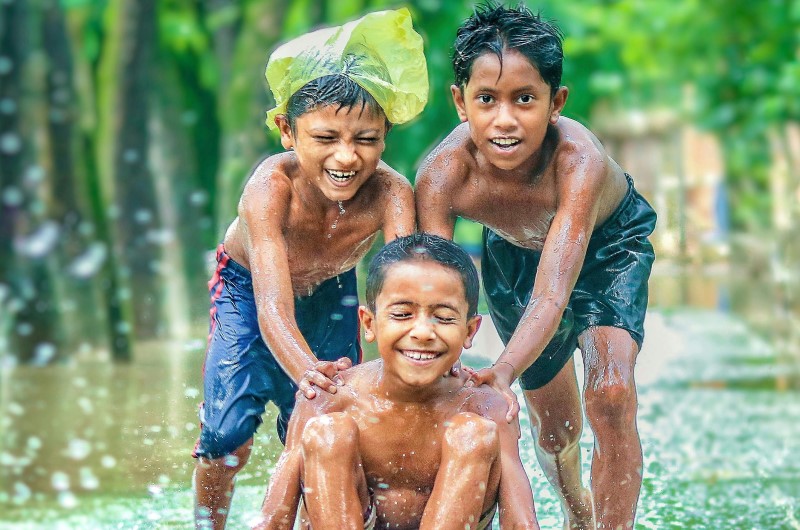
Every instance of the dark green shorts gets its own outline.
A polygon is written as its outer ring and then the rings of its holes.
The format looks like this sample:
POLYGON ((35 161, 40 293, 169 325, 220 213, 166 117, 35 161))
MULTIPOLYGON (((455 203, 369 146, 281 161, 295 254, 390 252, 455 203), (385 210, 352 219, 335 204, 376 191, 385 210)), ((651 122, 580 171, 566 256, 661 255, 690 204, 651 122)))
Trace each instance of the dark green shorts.
MULTIPOLYGON (((577 347, 579 334, 590 326, 612 326, 627 330, 641 349, 644 333, 643 326, 648 298, 648 281, 655 253, 648 238, 656 225, 656 212, 635 189, 631 177, 627 174, 628 192, 614 213, 592 233, 582 269, 556 334, 538 359, 520 377, 520 385, 525 391, 540 388, 553 379, 573 354, 577 347)), ((541 253, 513 245, 489 229, 484 228, 482 264, 481 273, 491 317, 503 342, 508 343, 529 301, 541 253)))

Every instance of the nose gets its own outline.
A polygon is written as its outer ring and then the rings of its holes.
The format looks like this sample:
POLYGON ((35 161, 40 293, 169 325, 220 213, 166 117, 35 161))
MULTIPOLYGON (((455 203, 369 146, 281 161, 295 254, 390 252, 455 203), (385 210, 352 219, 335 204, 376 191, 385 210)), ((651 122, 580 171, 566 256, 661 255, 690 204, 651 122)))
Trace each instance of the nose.
POLYGON ((420 315, 414 320, 410 335, 414 339, 421 342, 432 341, 435 337, 434 327, 431 317, 426 315, 420 315))
POLYGON ((505 104, 498 105, 497 113, 495 117, 495 124, 498 128, 505 129, 512 129, 516 124, 516 120, 511 105, 505 104))
POLYGON ((355 146, 350 142, 340 142, 338 145, 334 154, 334 158, 337 163, 342 165, 342 169, 346 168, 356 163, 357 157, 355 146))

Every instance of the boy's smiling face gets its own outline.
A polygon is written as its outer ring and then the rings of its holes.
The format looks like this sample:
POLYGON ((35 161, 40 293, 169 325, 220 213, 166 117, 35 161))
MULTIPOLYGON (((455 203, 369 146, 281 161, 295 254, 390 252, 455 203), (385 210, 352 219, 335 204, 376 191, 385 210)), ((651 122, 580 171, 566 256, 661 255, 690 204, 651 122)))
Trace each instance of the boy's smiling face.
POLYGON ((391 380, 409 386, 422 387, 430 385, 447 372, 459 358, 463 348, 469 348, 480 323, 480 316, 468 317, 468 304, 462 279, 459 273, 436 262, 421 260, 396 262, 387 269, 383 285, 376 299, 374 313, 362 305, 359 311, 367 342, 377 341, 377 346, 384 363, 384 374, 391 380))
POLYGON ((535 163, 549 125, 553 125, 557 122, 567 98, 567 89, 561 86, 552 98, 551 88, 542 78, 539 72, 523 54, 515 50, 504 49, 502 65, 498 56, 490 52, 482 54, 473 63, 469 80, 463 90, 453 84, 451 91, 461 122, 469 121, 471 138, 487 161, 499 169, 510 170, 518 168, 527 162, 535 163))
POLYGON ((284 148, 293 149, 303 174, 330 200, 342 201, 351 199, 368 178, 373 175, 380 161, 385 145, 386 126, 384 114, 359 105, 349 108, 340 108, 335 105, 326 105, 307 112, 298 117, 293 131, 285 115, 279 115, 276 120, 281 132, 281 141, 284 148))

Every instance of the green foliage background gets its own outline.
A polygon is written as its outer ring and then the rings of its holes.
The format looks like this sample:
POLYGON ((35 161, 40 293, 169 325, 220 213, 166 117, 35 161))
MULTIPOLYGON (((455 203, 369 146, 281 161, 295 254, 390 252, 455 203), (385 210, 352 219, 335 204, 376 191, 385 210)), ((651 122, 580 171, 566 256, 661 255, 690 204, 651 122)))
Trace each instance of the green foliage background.
MULTIPOLYGON (((49 363, 63 358, 78 345, 107 343, 115 359, 130 359, 130 338, 166 336, 205 313, 206 253, 216 245, 235 212, 239 193, 252 165, 280 147, 263 124, 265 110, 272 105, 262 76, 267 57, 277 44, 318 26, 342 23, 368 11, 408 6, 425 41, 431 85, 430 102, 421 117, 390 132, 384 160, 413 180, 419 160, 458 122, 449 96, 451 43, 458 25, 471 11, 474 3, 461 0, 417 0, 403 3, 372 0, 7 0, 0 5, 0 160, 2 167, 0 250, 6 258, 0 266, 0 302, 8 309, 0 317, 0 352, 10 352, 18 361, 49 363), (44 239, 45 252, 29 251, 44 239)), ((786 127, 800 122, 800 0, 617 0, 527 1, 527 5, 558 23, 565 35, 565 84, 571 88, 566 114, 592 126, 595 109, 631 110, 673 109, 684 123, 691 123, 717 135, 724 149, 725 173, 734 230, 757 233, 771 228, 770 133, 783 140, 786 127), (695 95, 687 106, 686 91, 695 95)), ((789 169, 794 185, 800 183, 797 164, 789 169)))

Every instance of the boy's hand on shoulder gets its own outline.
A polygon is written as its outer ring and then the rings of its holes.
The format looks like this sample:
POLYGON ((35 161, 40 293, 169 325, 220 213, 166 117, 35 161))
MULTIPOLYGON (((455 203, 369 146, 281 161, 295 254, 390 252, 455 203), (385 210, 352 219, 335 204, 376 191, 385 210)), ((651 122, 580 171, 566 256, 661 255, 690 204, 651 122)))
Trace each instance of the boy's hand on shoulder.
POLYGON ((513 370, 509 370, 510 373, 503 372, 502 369, 506 363, 500 363, 500 371, 497 364, 492 367, 482 369, 471 373, 469 383, 476 386, 481 385, 486 385, 492 388, 503 396, 507 404, 507 409, 505 417, 507 422, 510 423, 517 417, 520 409, 519 403, 516 395, 510 387, 513 376, 513 370))
POLYGON ((306 370, 298 385, 299 389, 306 398, 313 399, 317 394, 315 387, 322 389, 332 394, 337 393, 337 387, 341 385, 342 381, 338 374, 339 371, 346 370, 352 366, 351 360, 345 356, 335 361, 317 361, 312 369, 306 370))

